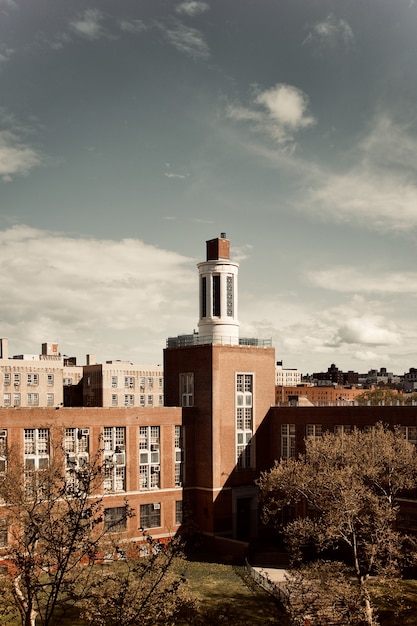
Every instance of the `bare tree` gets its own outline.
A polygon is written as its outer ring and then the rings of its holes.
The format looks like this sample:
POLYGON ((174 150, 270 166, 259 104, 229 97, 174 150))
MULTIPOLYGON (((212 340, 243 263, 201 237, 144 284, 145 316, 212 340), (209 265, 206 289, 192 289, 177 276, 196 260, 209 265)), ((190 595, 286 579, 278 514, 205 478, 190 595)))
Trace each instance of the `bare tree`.
POLYGON ((283 511, 287 505, 295 505, 298 516, 283 529, 295 564, 303 563, 306 547, 315 547, 317 557, 326 549, 338 550, 346 556, 347 563, 352 566, 364 603, 367 624, 376 624, 366 581, 372 573, 393 578, 400 571, 406 554, 404 537, 396 529, 399 495, 417 487, 417 455, 415 447, 404 439, 399 429, 392 431, 379 424, 367 432, 356 430, 349 434, 335 434, 326 433, 323 437, 306 439, 306 453, 295 459, 288 459, 277 462, 271 470, 263 474, 259 480, 264 520, 280 527, 283 511))
MULTIPOLYGON (((89 594, 80 602, 82 618, 89 624, 96 626, 133 626, 140 623, 144 626, 162 623, 166 625, 178 623, 179 618, 184 623, 190 623, 196 608, 195 601, 187 590, 185 579, 181 571, 182 547, 179 538, 175 537, 165 544, 160 543, 144 532, 144 542, 125 544, 116 536, 108 538, 107 553, 110 558, 110 563, 96 566, 89 584, 89 594), (112 555, 116 560, 112 562, 112 555)), ((91 577, 91 573, 84 573, 91 577)))
MULTIPOLYGON (((7 558, 9 565, 9 576, 2 582, 8 589, 23 626, 33 626, 37 624, 48 626, 59 605, 68 602, 74 595, 78 580, 86 564, 93 561, 100 551, 100 543, 107 529, 103 523, 103 503, 100 497, 102 478, 100 451, 92 460, 81 467, 65 463, 65 452, 60 449, 54 451, 49 466, 42 469, 25 469, 13 454, 9 454, 6 471, 0 481, 1 516, 7 519, 9 539, 7 558)), ((124 519, 132 514, 126 501, 123 508, 124 519)), ((4 614, 11 608, 0 600, 0 610, 4 614)))

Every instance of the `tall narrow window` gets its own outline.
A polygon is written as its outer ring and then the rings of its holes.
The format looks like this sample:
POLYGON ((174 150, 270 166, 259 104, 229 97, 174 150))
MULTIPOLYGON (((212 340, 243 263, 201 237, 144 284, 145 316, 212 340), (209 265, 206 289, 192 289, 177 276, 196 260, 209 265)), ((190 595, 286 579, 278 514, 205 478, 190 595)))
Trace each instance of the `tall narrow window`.
POLYGON ((66 476, 67 484, 74 489, 80 489, 80 471, 87 466, 89 459, 89 428, 72 428, 65 428, 64 444, 66 476))
POLYGON ((7 448, 7 429, 0 429, 0 479, 4 477, 6 470, 7 448))
POLYGON ((281 458, 286 458, 295 457, 295 424, 281 424, 281 458))
POLYGON ((176 424, 175 429, 175 439, 174 443, 175 451, 175 486, 182 486, 183 480, 183 439, 182 426, 176 424))
POLYGON ((212 279, 213 281, 213 309, 212 313, 214 317, 220 317, 221 313, 220 308, 220 275, 213 275, 212 279))
POLYGON ((238 468, 250 468, 254 466, 252 438, 253 439, 253 374, 237 374, 236 379, 236 454, 237 458, 236 460, 238 468))
POLYGON ((158 489, 160 486, 160 430, 159 426, 139 426, 139 462, 140 490, 158 489))
POLYGON ((34 495, 40 489, 42 489, 41 480, 37 470, 46 470, 49 466, 49 429, 43 428, 32 428, 28 429, 24 429, 24 465, 25 487, 27 495, 34 495))
POLYGON ((180 386, 181 402, 181 406, 185 407, 194 406, 194 375, 191 371, 187 373, 180 373, 180 386))
POLYGON ((229 275, 228 274, 226 283, 227 289, 226 293, 227 311, 227 316, 229 317, 233 317, 234 313, 234 309, 233 305, 234 303, 233 292, 233 276, 229 275))
POLYGON ((125 448, 126 438, 125 427, 104 427, 103 439, 104 449, 104 492, 118 492, 125 491, 126 487, 125 481, 126 479, 126 455, 125 448))
POLYGON ((203 276, 201 279, 201 318, 205 318, 207 315, 207 278, 203 276))

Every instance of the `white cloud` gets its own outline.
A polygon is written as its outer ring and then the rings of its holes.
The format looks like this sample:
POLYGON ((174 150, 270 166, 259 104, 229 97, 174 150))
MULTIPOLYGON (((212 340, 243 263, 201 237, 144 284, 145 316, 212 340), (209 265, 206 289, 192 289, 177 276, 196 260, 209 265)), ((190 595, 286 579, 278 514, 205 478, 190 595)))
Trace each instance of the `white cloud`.
POLYGON ((180 52, 185 54, 195 59, 205 59, 209 57, 209 49, 202 34, 196 29, 188 27, 178 22, 174 27, 171 28, 159 25, 161 27, 168 42, 180 52))
POLYGON ((24 141, 19 132, 14 130, 2 130, 0 133, 0 176, 2 180, 8 182, 12 180, 13 176, 21 174, 26 174, 35 167, 41 164, 42 159, 39 152, 24 141))
POLYGON ((342 18, 338 19, 332 14, 329 14, 325 20, 316 22, 310 26, 310 32, 303 42, 304 44, 317 45, 324 48, 334 48, 340 45, 347 47, 351 46, 354 41, 354 35, 352 29, 346 20, 342 18))
POLYGON ((188 332, 195 326, 197 313, 190 302, 195 296, 195 267, 189 267, 189 259, 178 254, 148 245, 136 239, 126 239, 119 241, 77 238, 22 226, 0 232, 0 264, 3 270, 0 276, 0 292, 8 295, 0 301, 0 317, 2 321, 2 333, 19 346, 16 352, 35 352, 35 345, 51 340, 58 341, 62 352, 85 354, 89 352, 108 358, 135 359, 136 364, 152 353, 160 363, 166 337, 183 331, 188 332))
POLYGON ((191 17, 204 13, 210 9, 209 5, 205 2, 193 0, 189 0, 179 4, 176 8, 176 12, 181 14, 185 14, 191 17))
POLYGON ((70 23, 70 27, 74 33, 84 38, 92 40, 97 39, 105 34, 105 32, 101 25, 103 18, 103 14, 97 9, 87 9, 79 19, 72 20, 70 23))
POLYGON ((226 112, 228 116, 238 122, 247 121, 252 123, 254 130, 267 134, 273 139, 283 146, 293 146, 296 132, 315 124, 316 120, 308 112, 309 101, 307 95, 294 86, 281 83, 269 89, 256 92, 249 107, 242 107, 238 105, 230 105, 226 112))
POLYGON ((385 320, 380 316, 376 315, 366 315, 359 317, 355 317, 347 320, 344 324, 340 326, 335 335, 332 345, 344 344, 342 343, 379 346, 394 345, 400 344, 401 338, 393 323, 387 324, 385 320))
POLYGON ((363 227, 379 231, 409 231, 417 226, 417 140, 410 135, 407 125, 395 124, 387 115, 379 114, 374 118, 373 122, 364 138, 354 145, 346 156, 353 164, 349 169, 348 165, 342 174, 332 172, 330 168, 312 170, 310 185, 308 191, 308 203, 304 201, 299 210, 313 212, 317 215, 323 215, 335 221, 354 221, 363 227))
POLYGON ((400 272, 383 272, 380 267, 378 268, 367 267, 365 273, 362 269, 358 269, 348 266, 337 266, 324 270, 317 270, 308 272, 308 281, 321 288, 343 293, 364 293, 387 294, 415 294, 417 281, 417 272, 407 270, 400 272))

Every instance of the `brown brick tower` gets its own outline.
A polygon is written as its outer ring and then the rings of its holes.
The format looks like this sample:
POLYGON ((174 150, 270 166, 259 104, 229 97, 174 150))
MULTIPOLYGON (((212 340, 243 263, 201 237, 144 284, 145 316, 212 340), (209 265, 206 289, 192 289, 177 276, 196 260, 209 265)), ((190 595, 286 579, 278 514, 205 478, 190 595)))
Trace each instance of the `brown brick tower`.
POLYGON ((185 457, 184 492, 184 511, 188 507, 200 531, 215 542, 231 539, 247 541, 257 535, 257 492, 254 481, 258 474, 255 444, 256 431, 274 400, 275 380, 275 350, 269 346, 260 345, 260 341, 240 339, 237 312, 238 299, 237 282, 238 265, 230 261, 230 243, 222 232, 221 238, 207 241, 207 261, 198 264, 200 279, 200 310, 199 333, 170 339, 164 353, 165 393, 165 406, 183 406, 183 424, 185 457))

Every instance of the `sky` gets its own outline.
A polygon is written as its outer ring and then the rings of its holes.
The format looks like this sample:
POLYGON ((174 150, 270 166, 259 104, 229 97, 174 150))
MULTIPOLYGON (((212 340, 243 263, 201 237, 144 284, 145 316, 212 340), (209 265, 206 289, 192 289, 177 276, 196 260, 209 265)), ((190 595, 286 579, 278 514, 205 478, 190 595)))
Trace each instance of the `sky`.
POLYGON ((38 354, 43 342, 57 342, 61 352, 84 364, 86 354, 94 354, 99 362, 118 358, 140 364, 161 364, 167 337, 194 331, 198 322, 198 262, 205 260, 205 241, 226 232, 231 241, 231 258, 239 263, 239 311, 240 335, 271 339, 282 365, 309 373, 326 370, 332 364, 362 373, 383 367, 400 375, 417 364, 417 106, 417 2, 409 0, 0 0, 0 336, 9 338, 9 354, 38 354))

